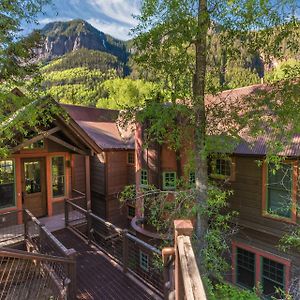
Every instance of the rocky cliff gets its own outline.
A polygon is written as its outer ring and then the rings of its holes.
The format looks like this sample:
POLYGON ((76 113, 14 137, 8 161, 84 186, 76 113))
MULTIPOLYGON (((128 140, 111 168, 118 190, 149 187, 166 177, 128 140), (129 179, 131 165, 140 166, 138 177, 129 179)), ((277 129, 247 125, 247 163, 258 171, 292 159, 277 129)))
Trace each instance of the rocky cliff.
POLYGON ((67 53, 75 51, 82 48, 101 51, 111 54, 117 57, 120 61, 125 62, 127 61, 129 54, 127 47, 127 42, 121 41, 103 33, 84 20, 74 20, 66 22, 53 22, 46 25, 41 31, 44 41, 41 48, 37 51, 38 55, 38 59, 48 61, 61 56, 67 53))

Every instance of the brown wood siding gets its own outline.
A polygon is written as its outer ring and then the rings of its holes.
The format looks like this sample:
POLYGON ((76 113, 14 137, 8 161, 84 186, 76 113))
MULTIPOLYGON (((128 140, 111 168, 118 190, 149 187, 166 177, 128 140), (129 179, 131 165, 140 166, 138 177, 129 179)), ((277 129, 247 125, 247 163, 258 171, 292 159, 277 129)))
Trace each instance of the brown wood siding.
POLYGON ((73 181, 72 184, 73 182, 72 188, 81 192, 85 193, 86 189, 85 182, 85 156, 74 154, 73 157, 72 177, 73 181))
POLYGON ((92 191, 91 194, 91 208, 93 213, 105 219, 107 218, 106 213, 106 200, 105 195, 97 193, 92 191))
POLYGON ((119 193, 123 190, 125 186, 135 183, 135 171, 134 166, 128 164, 128 151, 118 151, 114 152, 106 152, 107 158, 107 184, 106 201, 106 205, 107 219, 111 222, 121 227, 125 227, 127 222, 127 215, 125 207, 121 209, 118 197, 119 193))
POLYGON ((235 181, 232 182, 230 188, 234 193, 230 200, 230 205, 231 209, 238 211, 241 223, 246 222, 247 226, 256 230, 259 231, 263 230, 275 236, 280 236, 287 230, 288 224, 283 221, 269 218, 262 215, 262 194, 263 190, 262 179, 262 166, 258 165, 257 160, 260 158, 246 157, 236 157, 236 168, 235 181))
POLYGON ((107 217, 108 221, 119 227, 124 228, 127 226, 127 210, 125 206, 121 206, 119 201, 117 195, 111 195, 107 196, 106 201, 108 215, 107 217))
POLYGON ((91 169, 91 191, 103 195, 105 194, 105 164, 104 153, 101 153, 91 157, 91 163, 90 161, 91 169))

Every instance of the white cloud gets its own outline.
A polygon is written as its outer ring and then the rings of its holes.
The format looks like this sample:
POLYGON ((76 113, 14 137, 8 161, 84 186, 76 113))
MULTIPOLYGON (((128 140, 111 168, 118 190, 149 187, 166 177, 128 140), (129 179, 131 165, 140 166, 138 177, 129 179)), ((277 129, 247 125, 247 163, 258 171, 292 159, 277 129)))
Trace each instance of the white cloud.
POLYGON ((137 22, 133 17, 132 15, 136 15, 139 14, 139 9, 140 1, 138 0, 109 0, 111 1, 103 0, 89 0, 90 4, 96 9, 100 12, 104 14, 108 17, 118 22, 122 22, 129 25, 129 26, 134 27, 137 23, 137 22))
POLYGON ((87 20, 90 24, 99 30, 110 35, 114 37, 122 40, 129 39, 129 32, 130 28, 115 23, 111 23, 101 22, 100 20, 93 18, 87 20))
POLYGON ((69 21, 73 18, 61 17, 56 17, 52 18, 51 17, 47 18, 39 19, 39 24, 41 25, 45 25, 52 22, 59 21, 69 21))

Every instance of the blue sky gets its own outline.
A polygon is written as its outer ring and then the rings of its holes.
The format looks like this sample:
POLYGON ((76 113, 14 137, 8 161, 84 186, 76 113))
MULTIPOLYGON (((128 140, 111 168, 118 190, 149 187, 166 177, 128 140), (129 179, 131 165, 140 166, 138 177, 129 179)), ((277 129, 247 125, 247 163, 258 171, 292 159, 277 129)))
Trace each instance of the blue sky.
POLYGON ((119 39, 126 40, 130 38, 129 33, 130 29, 134 27, 138 22, 131 16, 139 14, 139 8, 140 0, 53 0, 53 4, 44 8, 44 14, 40 14, 38 17, 39 25, 24 26, 24 33, 27 34, 34 28, 39 28, 52 21, 63 21, 80 18, 86 20, 98 29, 119 39))

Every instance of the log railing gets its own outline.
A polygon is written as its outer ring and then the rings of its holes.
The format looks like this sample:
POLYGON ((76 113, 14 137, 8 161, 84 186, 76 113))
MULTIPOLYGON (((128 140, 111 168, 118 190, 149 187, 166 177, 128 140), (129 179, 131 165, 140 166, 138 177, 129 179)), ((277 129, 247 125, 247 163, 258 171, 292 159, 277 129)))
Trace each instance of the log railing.
POLYGON ((187 220, 175 220, 174 223, 175 237, 174 241, 175 243, 174 248, 164 248, 162 252, 164 266, 165 288, 165 299, 169 299, 170 293, 177 300, 185 299, 190 300, 205 300, 207 299, 202 281, 193 250, 191 240, 193 229, 191 221, 187 220), (172 259, 175 259, 175 265, 171 265, 172 259))
MULTIPOLYGON (((47 269, 50 275, 47 278, 55 283, 55 287, 61 287, 61 293, 66 290, 68 299, 75 299, 76 289, 76 261, 75 257, 76 253, 74 249, 68 249, 58 241, 54 235, 26 209, 14 211, 0 215, 0 245, 1 253, 0 268, 4 266, 8 266, 12 272, 18 274, 18 266, 28 266, 29 269, 34 271, 32 275, 34 279, 39 278, 40 282, 45 276, 47 269), (11 249, 10 256, 7 255, 8 249, 18 243, 25 243, 28 252, 11 249), (40 261, 44 262, 36 268, 36 261, 40 261), (37 274, 39 270, 42 274, 37 274)), ((17 286, 19 276, 8 277, 12 286, 17 286)), ((0 276, 0 285, 6 285, 8 283, 0 276)), ((29 281, 23 284, 30 284, 32 278, 28 278, 29 281)), ((30 290, 29 286, 26 288, 30 290)))
POLYGON ((161 271, 158 266, 161 261, 161 251, 129 233, 126 229, 124 230, 119 228, 89 211, 84 209, 71 199, 65 201, 65 215, 66 227, 80 235, 89 243, 91 243, 99 248, 122 266, 125 273, 127 272, 136 277, 158 293, 158 294, 163 295, 163 276, 161 271))

